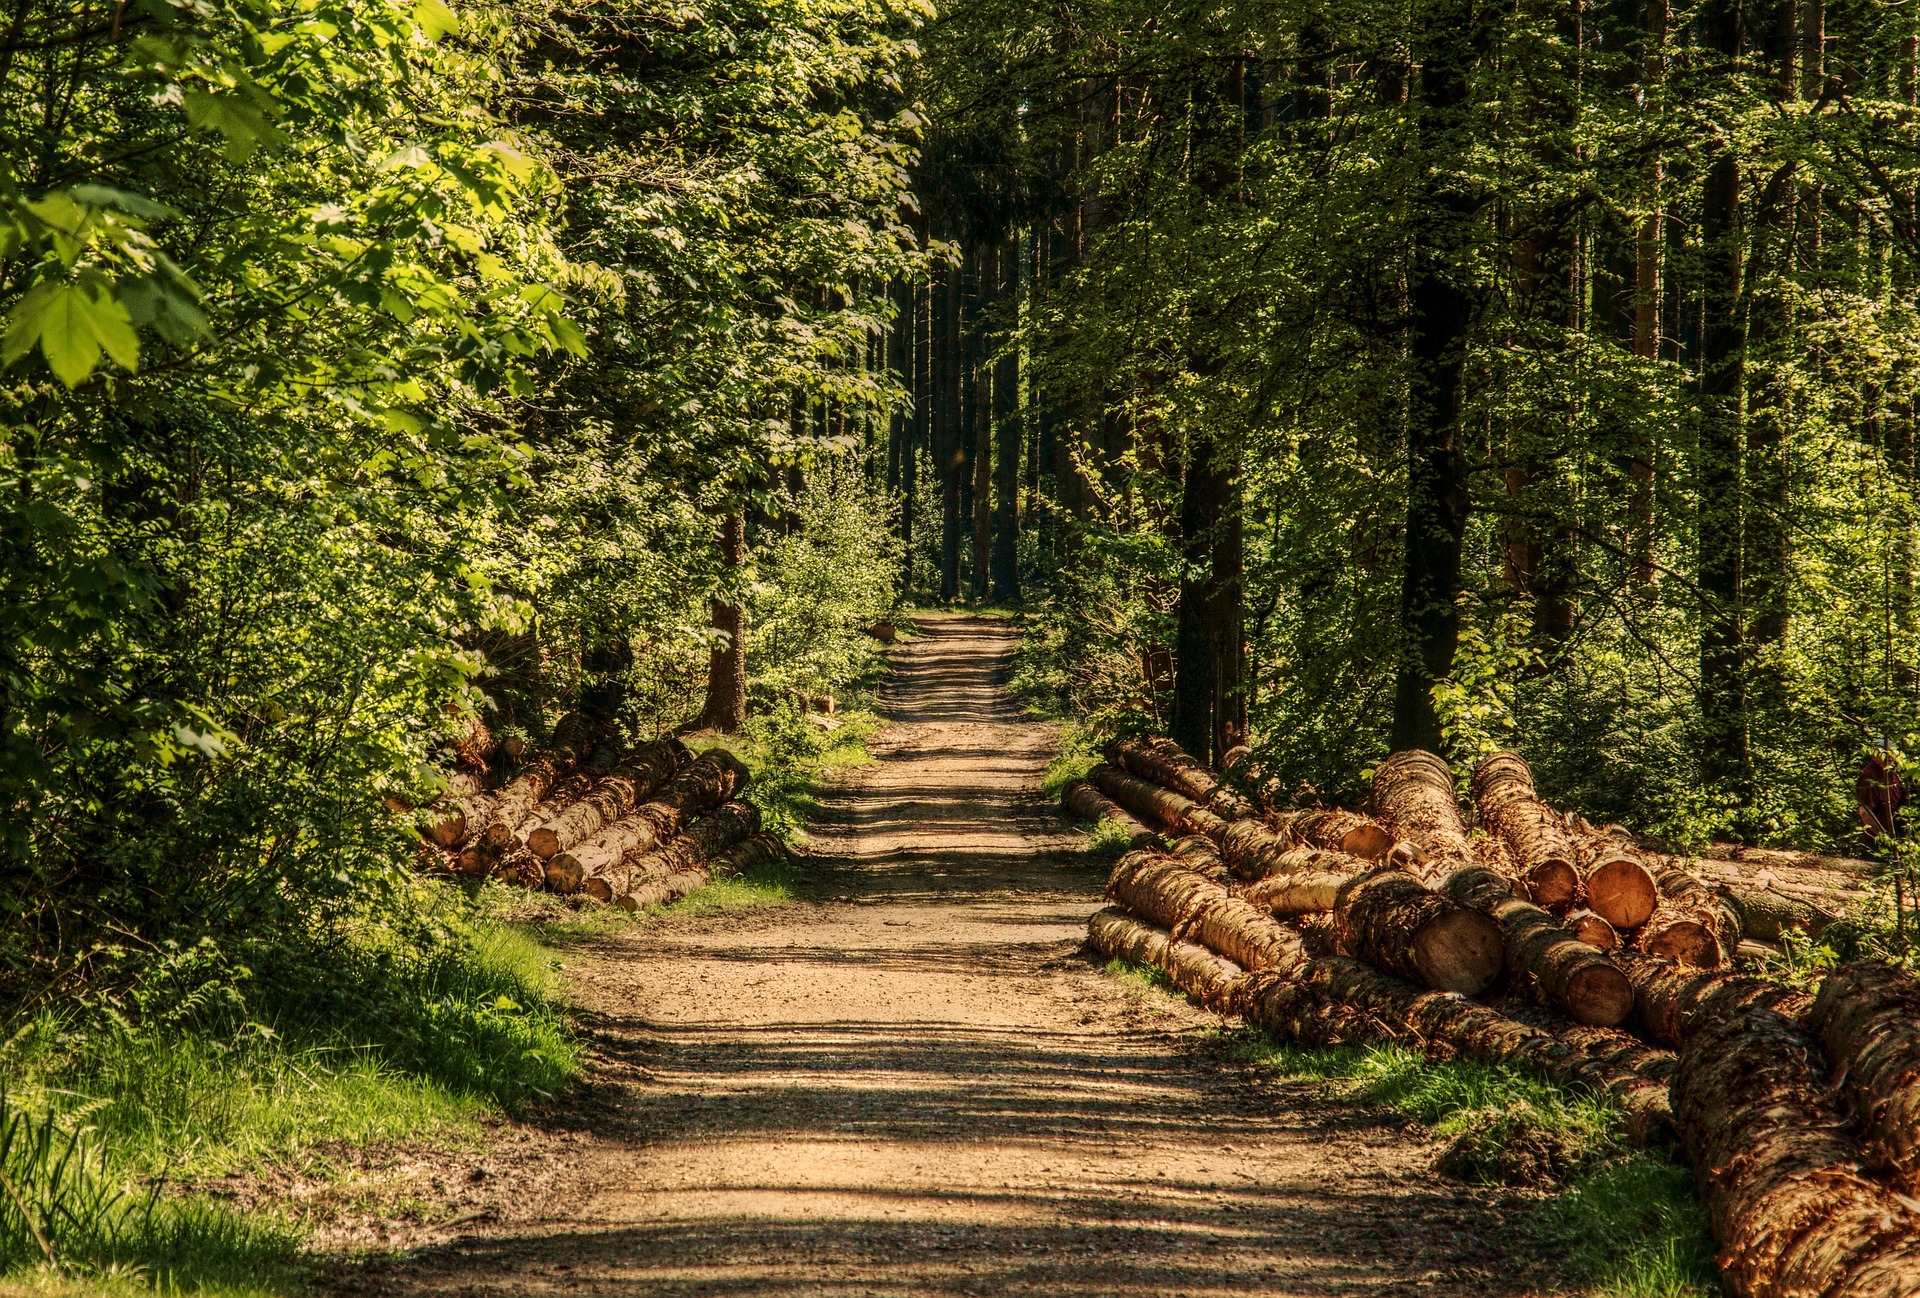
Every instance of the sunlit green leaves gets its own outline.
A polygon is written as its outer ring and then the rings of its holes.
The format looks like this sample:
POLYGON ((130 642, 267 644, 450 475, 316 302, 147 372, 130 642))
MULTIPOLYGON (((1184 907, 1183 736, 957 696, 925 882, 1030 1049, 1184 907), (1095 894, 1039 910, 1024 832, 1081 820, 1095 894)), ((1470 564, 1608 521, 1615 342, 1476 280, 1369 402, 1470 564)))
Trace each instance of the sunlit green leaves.
POLYGON ((138 367, 139 347, 127 309, 109 293, 96 293, 75 282, 42 282, 22 297, 11 309, 4 341, 0 346, 0 362, 11 365, 38 346, 55 375, 70 388, 79 386, 96 368, 103 352, 125 370, 132 371, 138 367))

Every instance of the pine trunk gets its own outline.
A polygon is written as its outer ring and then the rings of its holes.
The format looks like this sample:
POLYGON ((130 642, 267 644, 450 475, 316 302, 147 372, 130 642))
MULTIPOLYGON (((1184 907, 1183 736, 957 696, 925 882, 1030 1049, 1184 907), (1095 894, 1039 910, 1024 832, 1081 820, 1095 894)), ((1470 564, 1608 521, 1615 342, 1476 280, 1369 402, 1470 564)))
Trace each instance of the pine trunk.
POLYGON ((1904 971, 1880 963, 1861 962, 1842 965, 1826 975, 1808 1016, 1808 1027, 1821 1040, 1874 1152, 1898 1173, 1909 1193, 1920 1190, 1920 985, 1904 971))
MULTIPOLYGON (((707 695, 699 725, 728 734, 738 733, 745 726, 747 711, 745 659, 745 612, 742 592, 736 588, 711 601, 711 624, 717 638, 710 655, 707 695)), ((746 559, 744 507, 735 506, 723 520, 720 539, 721 559, 730 581, 736 584, 746 559)))

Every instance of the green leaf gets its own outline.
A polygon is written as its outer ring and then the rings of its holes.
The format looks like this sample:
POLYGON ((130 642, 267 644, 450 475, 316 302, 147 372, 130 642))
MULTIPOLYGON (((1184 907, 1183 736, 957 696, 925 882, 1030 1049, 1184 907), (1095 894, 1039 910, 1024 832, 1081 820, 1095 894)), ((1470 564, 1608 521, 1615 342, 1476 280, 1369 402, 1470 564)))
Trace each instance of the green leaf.
POLYGON ((58 284, 48 293, 39 310, 38 334, 42 352, 55 375, 70 388, 75 387, 87 377, 98 364, 101 347, 91 323, 86 295, 72 284, 58 284))
POLYGON ((111 296, 96 298, 79 286, 68 283, 42 283, 24 297, 14 308, 0 357, 9 365, 24 356, 36 341, 55 375, 71 389, 87 378, 97 366, 103 349, 122 369, 137 370, 139 343, 126 307, 111 296))
POLYGON ((413 12, 414 20, 430 42, 445 36, 459 31, 459 19, 453 10, 441 0, 417 0, 413 12))
POLYGON ((233 95, 217 95, 201 91, 185 93, 183 107, 190 124, 197 129, 216 131, 226 140, 224 154, 231 163, 243 161, 264 144, 273 142, 278 136, 258 108, 233 95))

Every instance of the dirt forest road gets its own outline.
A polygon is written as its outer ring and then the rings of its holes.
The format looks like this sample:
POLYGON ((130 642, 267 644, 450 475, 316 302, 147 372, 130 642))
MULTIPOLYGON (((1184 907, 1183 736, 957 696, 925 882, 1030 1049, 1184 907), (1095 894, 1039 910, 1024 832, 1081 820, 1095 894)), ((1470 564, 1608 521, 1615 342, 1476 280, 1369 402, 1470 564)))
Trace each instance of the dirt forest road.
POLYGON ((595 1038, 587 1101, 570 1112, 588 1131, 561 1179, 494 1223, 355 1284, 359 1293, 489 1295, 1514 1295, 1532 1292, 1502 1200, 1431 1175, 1432 1146, 1372 1111, 1233 1063, 1214 1045, 1216 1020, 1167 997, 1132 994, 1081 954, 1085 918, 1099 906, 1105 870, 1075 856, 1075 838, 1038 792, 1055 730, 1023 717, 1001 685, 1014 633, 995 619, 931 617, 896 653, 877 756, 834 790, 815 829, 802 896, 789 906, 623 929, 569 969, 595 1038))

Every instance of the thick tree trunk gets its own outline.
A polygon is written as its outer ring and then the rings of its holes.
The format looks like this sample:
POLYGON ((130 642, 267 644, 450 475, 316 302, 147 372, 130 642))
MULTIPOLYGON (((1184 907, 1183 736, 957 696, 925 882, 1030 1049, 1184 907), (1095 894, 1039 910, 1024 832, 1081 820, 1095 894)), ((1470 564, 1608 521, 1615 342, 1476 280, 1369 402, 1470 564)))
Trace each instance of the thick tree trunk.
POLYGON ((1477 19, 1475 7, 1458 0, 1433 11, 1420 31, 1414 60, 1420 65, 1419 133, 1428 181, 1416 203, 1427 214, 1425 230, 1416 240, 1410 277, 1409 379, 1406 431, 1406 503, 1400 611, 1401 644, 1391 735, 1393 748, 1439 750, 1444 739, 1432 695, 1434 685, 1450 674, 1458 642, 1459 618, 1456 601, 1470 496, 1461 414, 1465 391, 1467 337, 1476 308, 1462 251, 1470 244, 1463 231, 1473 217, 1473 199, 1453 177, 1464 141, 1458 117, 1466 97, 1466 75, 1477 19))
MULTIPOLYGON (((994 362, 992 377, 992 408, 994 435, 994 500, 991 567, 992 593, 996 602, 1009 605, 1020 602, 1021 589, 1018 565, 1018 549, 1021 521, 1020 494, 1023 430, 1019 396, 1019 358, 1010 348, 994 362)), ((1011 326, 1020 295, 1018 238, 1010 238, 1000 249, 1000 302, 1011 326)))
POLYGON ((1842 965, 1826 975, 1808 1017, 1809 1028, 1821 1041, 1860 1121, 1865 1139, 1896 1170, 1909 1193, 1920 1188, 1920 985, 1906 972, 1874 961, 1842 965))
MULTIPOLYGON (((1565 908, 1575 906, 1581 895, 1580 854, 1558 815, 1537 797, 1529 768, 1517 754, 1502 751, 1480 761, 1472 777, 1472 788, 1481 821, 1504 841, 1528 896, 1540 905, 1565 908)), ((1591 908, 1611 920, 1606 909, 1589 901, 1591 908)))
POLYGON ((1372 814, 1415 848, 1423 860, 1447 859, 1465 863, 1474 859, 1447 763, 1431 751, 1412 749, 1394 753, 1377 767, 1372 790, 1372 814))
POLYGON ((1881 1298, 1920 1291, 1920 1213, 1859 1171, 1863 1150, 1844 1134, 1828 1108, 1825 1073, 1816 1044, 1787 1019, 1766 1009, 1749 1009, 1705 1025, 1683 1051, 1672 1082, 1673 1107, 1684 1149, 1693 1164, 1728 1288, 1741 1298, 1881 1298))
POLYGON ((936 329, 933 352, 936 391, 933 406, 935 429, 934 461, 941 494, 940 598, 944 601, 956 600, 960 592, 961 474, 965 460, 962 421, 964 371, 963 356, 963 309, 959 267, 944 267, 938 276, 935 289, 936 329))
POLYGON ((1181 542, 1183 561, 1176 630, 1175 671, 1171 737, 1183 748, 1215 764, 1227 750, 1245 741, 1246 727, 1243 669, 1243 526, 1237 442, 1229 434, 1203 438, 1194 435, 1182 481, 1181 542))
POLYGON ((731 586, 726 598, 716 597, 711 604, 711 623, 717 639, 710 653, 707 695, 699 726, 727 733, 737 733, 745 727, 747 711, 744 592, 739 589, 739 573, 746 561, 744 506, 734 506, 723 521, 720 541, 721 555, 731 586))
MULTIPOLYGON (((1741 185, 1739 161, 1726 143, 1707 164, 1700 232, 1706 285, 1701 387, 1702 419, 1697 456, 1699 488, 1699 561, 1701 768, 1708 786, 1731 793, 1741 807, 1752 804, 1753 788, 1749 746, 1747 660, 1743 612, 1741 448, 1745 383, 1745 331, 1742 288, 1741 185)), ((1741 50, 1740 0, 1711 0, 1700 18, 1705 44, 1723 57, 1729 76, 1741 50)))
POLYGON ((1650 1040, 1676 1049, 1684 1046, 1706 1024, 1723 1021, 1754 1007, 1772 1010, 1792 1021, 1804 1017, 1813 999, 1808 994, 1746 976, 1684 966, 1662 958, 1622 958, 1622 966, 1634 988, 1635 1007, 1641 1027, 1650 1040))
POLYGON ((988 359, 991 341, 986 332, 997 292, 999 247, 986 243, 975 253, 976 317, 968 342, 969 366, 969 462, 970 480, 967 502, 970 507, 972 535, 970 593, 975 600, 984 600, 989 593, 992 525, 992 479, 994 439, 991 384, 993 368, 988 359))

